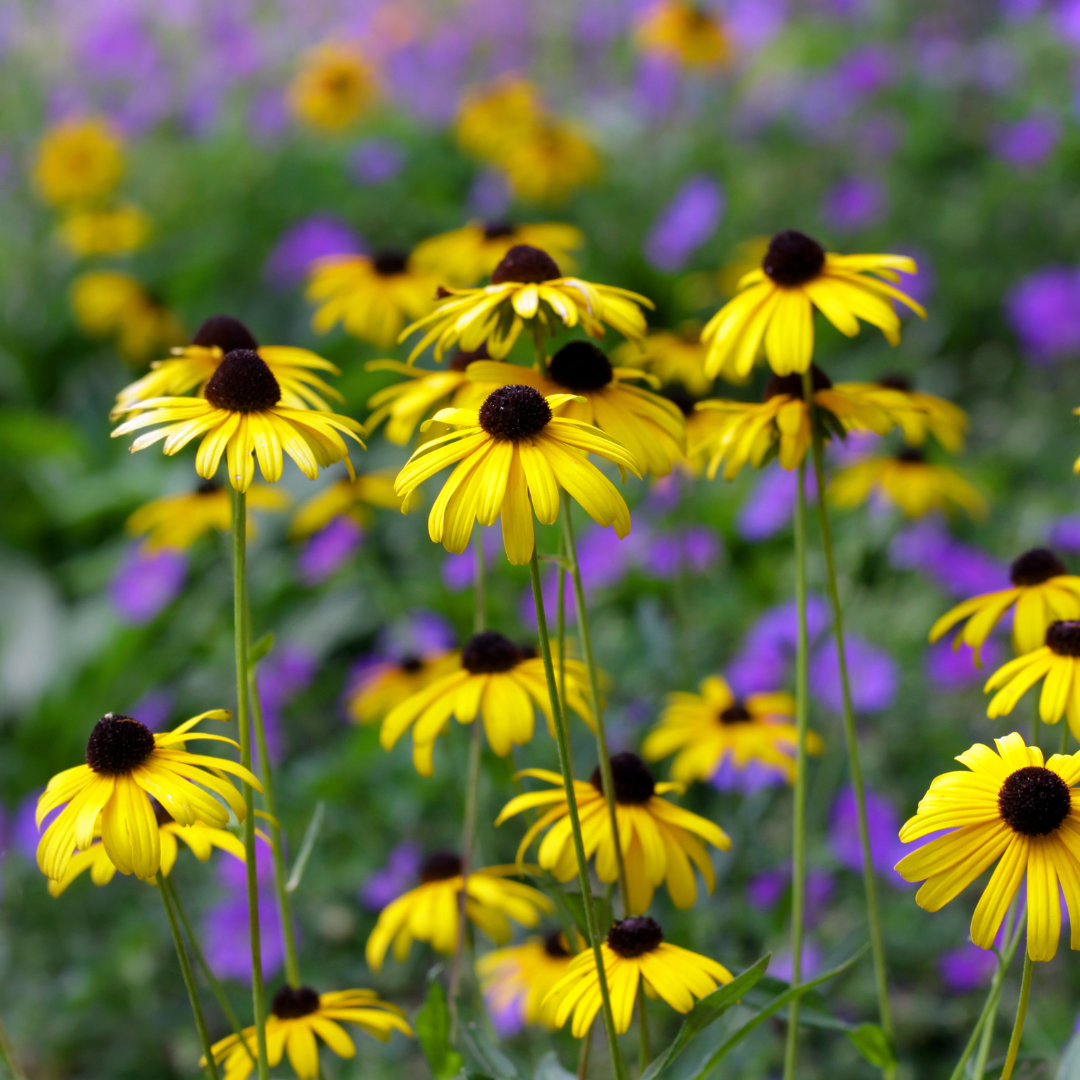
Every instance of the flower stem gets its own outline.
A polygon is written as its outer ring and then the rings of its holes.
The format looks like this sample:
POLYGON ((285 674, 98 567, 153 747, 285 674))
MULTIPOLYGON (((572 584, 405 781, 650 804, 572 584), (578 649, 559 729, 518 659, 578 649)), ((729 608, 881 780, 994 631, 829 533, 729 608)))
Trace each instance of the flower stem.
POLYGON ((589 1058, 593 1032, 593 1027, 591 1024, 590 1027, 581 1041, 577 1071, 577 1080, 585 1080, 588 1068, 589 1058))
POLYGON ((25 1073, 18 1062, 5 1027, 0 1020, 0 1055, 12 1076, 13 1080, 28 1080, 25 1073))
POLYGON ((538 635, 556 732, 556 738, 574 844, 580 886, 589 942, 594 954, 601 997, 604 1024, 616 1080, 627 1080, 626 1070, 619 1047, 592 897, 591 885, 583 841, 577 802, 569 735, 557 688, 546 621, 538 561, 535 548, 530 563, 531 580, 536 612, 538 635))
POLYGON ((1010 1080, 1015 1065, 1026 1015, 1027 1008, 1031 985, 1033 963, 1029 952, 1025 951, 1025 957, 1020 994, 1014 1026, 1000 1080, 1010 1080))
MULTIPOLYGON (((232 544, 234 587, 234 626, 237 685, 237 716, 242 766, 251 769, 251 742, 249 726, 249 647, 247 631, 246 522, 246 499, 244 493, 234 491, 233 505, 232 544)), ((252 967, 252 994, 257 1047, 258 1080, 269 1080, 265 1026, 266 1014, 263 980, 257 882, 253 788, 245 782, 242 787, 245 802, 244 839, 246 858, 246 876, 252 967)))
POLYGON ((163 876, 159 874, 157 879, 161 896, 164 904, 183 978, 188 994, 205 1060, 207 1070, 212 1080, 217 1080, 218 1074, 204 1017, 175 911, 167 888, 163 887, 163 876))
MULTIPOLYGON (((805 463, 800 463, 797 472, 797 502, 794 523, 794 538, 796 573, 796 603, 798 615, 798 644, 796 660, 796 710, 797 744, 796 772, 793 796, 793 847, 791 939, 792 957, 792 986, 800 982, 804 924, 806 776, 807 757, 806 744, 808 721, 808 659, 806 553, 805 463)), ((790 1004, 785 1043, 783 1080, 794 1080, 798 1042, 798 1021, 800 1000, 797 996, 790 1004)))
MULTIPOLYGON (((565 714, 566 707, 566 573, 564 564, 560 562, 558 569, 558 581, 556 623, 556 631, 559 689, 560 700, 565 714)), ((559 543, 559 554, 562 559, 566 558, 565 543, 565 537, 560 530, 559 543)))

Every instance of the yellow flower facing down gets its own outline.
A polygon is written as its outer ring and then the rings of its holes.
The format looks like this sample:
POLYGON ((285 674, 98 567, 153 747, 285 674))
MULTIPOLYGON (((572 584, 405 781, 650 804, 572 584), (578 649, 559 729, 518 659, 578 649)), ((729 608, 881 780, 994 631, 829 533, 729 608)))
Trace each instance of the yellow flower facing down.
POLYGON ((290 524, 289 535, 294 538, 305 537, 321 529, 338 517, 348 516, 363 525, 371 521, 369 507, 400 510, 402 499, 394 493, 394 473, 388 470, 357 475, 353 480, 344 478, 335 482, 298 508, 290 524))
MULTIPOLYGON (((659 997, 679 1013, 689 1013, 695 1002, 733 979, 732 973, 722 965, 704 956, 663 941, 663 932, 658 923, 647 915, 623 919, 613 924, 601 948, 616 1030, 620 1035, 629 1029, 640 981, 650 997, 659 997)), ((555 1011, 555 1026, 561 1027, 573 1016, 572 1033, 575 1038, 584 1038, 589 1032, 602 1004, 595 953, 588 949, 579 953, 571 962, 564 976, 547 994, 542 1005, 555 1011)))
POLYGON ((381 721, 397 706, 410 699, 434 682, 461 670, 460 653, 439 651, 422 654, 408 654, 396 661, 391 660, 379 661, 363 668, 349 687, 346 697, 348 715, 358 724, 369 724, 381 721))
POLYGON ((954 641, 954 649, 964 643, 972 647, 977 665, 981 647, 995 626, 1015 603, 1012 637, 1014 649, 1018 654, 1029 653, 1044 646, 1047 628, 1057 620, 1080 620, 1080 577, 1068 574, 1066 568, 1054 552, 1044 548, 1036 548, 1024 553, 1010 565, 1011 588, 978 595, 959 604, 937 620, 930 630, 929 641, 935 642, 959 623, 964 623, 954 641))
POLYGON ((558 519, 561 487, 601 526, 613 525, 620 539, 630 533, 630 510, 614 485, 587 459, 590 452, 638 475, 635 461, 623 447, 593 426, 555 415, 558 408, 573 399, 573 395, 552 395, 546 398, 529 385, 517 384, 494 389, 478 410, 443 409, 432 419, 457 427, 451 433, 432 440, 418 448, 400 472, 394 490, 406 498, 403 509, 418 486, 450 464, 458 463, 435 501, 428 518, 429 537, 455 554, 466 550, 475 520, 489 526, 501 518, 504 545, 510 564, 523 565, 531 560, 535 544, 533 518, 550 525, 558 519))
POLYGON ((58 235, 71 252, 80 257, 113 255, 129 253, 143 246, 150 232, 150 220, 143 211, 132 205, 125 205, 110 209, 76 209, 65 218, 58 229, 58 235))
MULTIPOLYGON (((565 933, 556 930, 543 937, 531 937, 522 943, 486 953, 477 960, 475 966, 490 1012, 497 1015, 513 1009, 529 1024, 552 1030, 556 1028, 554 1005, 543 1005, 547 994, 566 973, 572 958, 565 933)), ((579 952, 587 946, 578 933, 576 945, 579 952)))
POLYGON ((98 117, 84 120, 68 120, 53 126, 41 140, 33 173, 34 183, 45 201, 58 206, 67 206, 99 200, 110 193, 120 181, 124 167, 122 141, 106 121, 98 117))
POLYGON ((1072 789, 1080 777, 1080 755, 1053 755, 1045 764, 1041 749, 1026 745, 1022 736, 1016 733, 995 740, 997 752, 980 743, 955 758, 971 771, 938 775, 919 804, 918 813, 905 824, 899 836, 905 844, 946 828, 951 831, 905 856, 895 868, 909 882, 924 881, 915 898, 920 907, 935 912, 953 899, 994 863, 998 863, 976 907, 970 928, 971 940, 982 949, 990 949, 1007 910, 1027 877, 1027 950, 1032 960, 1052 960, 1059 942, 1061 917, 1059 886, 1069 910, 1072 950, 1080 949, 1080 794, 1072 789))
POLYGON ((902 430, 905 442, 913 446, 922 446, 929 435, 933 435, 945 450, 952 454, 962 451, 969 424, 965 411, 945 399, 914 389, 911 380, 905 375, 893 374, 884 376, 876 383, 849 383, 844 386, 889 410, 902 430))
POLYGON ((730 56, 730 45, 721 23, 712 15, 696 4, 680 0, 661 0, 649 7, 639 21, 635 31, 635 42, 644 53, 675 59, 686 67, 708 68, 724 63, 730 56))
POLYGON ((601 171, 599 155, 585 133, 578 125, 563 121, 549 119, 534 128, 524 137, 508 145, 498 163, 503 169, 512 192, 519 199, 544 204, 563 204, 576 189, 596 181, 601 171))
MULTIPOLYGON (((411 1037, 413 1033, 401 1009, 380 999, 373 990, 357 989, 320 994, 306 985, 296 988, 285 985, 274 996, 266 1022, 267 1057, 269 1066, 276 1067, 286 1055, 299 1080, 316 1080, 320 1075, 318 1037, 339 1057, 349 1059, 355 1056, 355 1044, 341 1024, 354 1024, 384 1043, 395 1030, 411 1037)), ((223 1080, 246 1080, 253 1070, 257 1047, 257 1029, 253 1026, 225 1037, 211 1047, 215 1063, 225 1065, 223 1080)), ((206 1062, 204 1057, 199 1063, 205 1068, 206 1062)))
POLYGON ((354 123, 370 104, 376 93, 376 82, 371 67, 357 47, 336 43, 327 43, 309 52, 288 90, 287 103, 296 117, 313 128, 331 132, 344 130, 354 123))
MULTIPOLYGON (((466 725, 481 716, 488 742, 496 756, 506 757, 514 745, 526 745, 533 737, 536 708, 542 710, 554 738, 554 725, 542 659, 522 649, 497 631, 485 631, 472 637, 455 659, 456 663, 447 674, 433 680, 394 707, 384 719, 379 739, 384 749, 389 751, 411 726, 413 733, 413 760, 419 774, 429 776, 434 772, 432 760, 435 741, 453 718, 466 725)), ((565 661, 566 703, 592 728, 595 720, 586 700, 588 676, 583 663, 570 659, 565 661)))
POLYGON ((490 86, 468 93, 464 98, 457 117, 456 130, 459 145, 466 151, 488 161, 499 161, 503 159, 509 147, 529 135, 543 120, 545 111, 532 84, 524 80, 513 78, 504 78, 490 86))
POLYGON ((72 283, 70 295, 76 322, 88 336, 100 338, 114 337, 121 356, 134 363, 143 361, 157 350, 170 347, 183 339, 182 328, 174 315, 153 300, 144 287, 130 275, 113 271, 91 271, 80 275, 72 283))
POLYGON ((427 330, 411 352, 410 362, 434 342, 435 360, 441 360, 447 349, 456 345, 469 353, 486 345, 492 359, 505 359, 527 323, 537 323, 541 334, 553 334, 558 328, 579 326, 592 337, 604 337, 606 324, 629 339, 640 339, 647 331, 640 305, 653 308, 652 302, 636 293, 610 286, 593 284, 574 277, 564 277, 555 261, 545 251, 526 245, 516 245, 507 254, 491 275, 491 284, 483 288, 443 290, 444 298, 437 309, 403 330, 400 341, 421 329, 427 330))
MULTIPOLYGON (((740 772, 752 763, 757 763, 781 774, 788 783, 794 783, 795 770, 793 757, 798 745, 797 729, 792 721, 796 704, 791 695, 781 692, 749 694, 743 699, 737 698, 723 677, 711 676, 701 681, 699 694, 680 692, 668 694, 659 723, 646 735, 641 754, 649 762, 677 753, 671 768, 672 779, 682 783, 710 779, 727 760, 740 772)), ((824 746, 815 732, 808 732, 806 742, 808 753, 820 753, 824 746)))
POLYGON ((657 378, 661 384, 679 383, 690 394, 698 398, 709 392, 714 380, 704 374, 706 348, 700 341, 700 325, 694 322, 684 324, 678 331, 658 331, 650 333, 640 342, 625 342, 612 351, 611 359, 617 366, 627 368, 644 368, 657 378))
MULTIPOLYGON (((405 961, 414 940, 427 941, 435 951, 446 955, 453 954, 457 942, 459 898, 463 885, 460 856, 450 852, 435 852, 426 859, 419 871, 420 885, 392 901, 383 909, 366 945, 365 956, 369 967, 374 971, 380 970, 388 950, 392 948, 395 959, 405 961)), ((497 944, 508 942, 512 933, 510 919, 529 928, 538 925, 541 915, 551 913, 554 905, 545 894, 530 886, 508 879, 522 871, 518 866, 494 866, 470 871, 465 886, 465 910, 467 917, 497 944)))
POLYGON ((900 320, 890 301, 895 298, 925 318, 925 309, 889 282, 899 282, 897 271, 916 273, 916 264, 910 257, 897 255, 841 255, 827 252, 814 239, 792 229, 773 236, 760 268, 745 275, 740 282, 740 292, 707 323, 701 335, 709 350, 704 371, 710 378, 730 369, 739 379, 749 375, 762 345, 772 370, 781 376, 801 373, 810 366, 814 347, 813 311, 816 306, 840 332, 850 337, 858 334, 860 318, 880 328, 891 345, 900 340, 900 320))
POLYGON ((192 826, 198 821, 212 828, 223 828, 229 821, 229 810, 242 822, 246 813, 244 799, 223 773, 231 773, 261 792, 263 786, 249 770, 223 757, 192 754, 184 748, 190 740, 214 740, 237 746, 233 740, 219 735, 191 732, 202 719, 227 720, 232 714, 225 710, 211 710, 190 719, 170 733, 156 735, 134 718, 109 713, 95 725, 87 743, 86 764, 65 770, 52 778, 38 801, 36 819, 38 825, 52 809, 63 808, 41 837, 37 852, 38 866, 49 879, 63 881, 76 849, 86 852, 91 846, 99 829, 106 855, 119 872, 150 881, 159 870, 162 856, 158 823, 148 795, 153 796, 180 826, 192 826))
MULTIPOLYGON (((682 792, 681 783, 656 783, 640 758, 630 752, 612 756, 618 828, 629 893, 630 913, 638 914, 648 910, 655 888, 663 882, 677 908, 692 908, 698 894, 693 869, 696 865, 711 893, 715 886, 715 873, 702 840, 725 851, 731 847, 729 837, 716 825, 659 797, 668 792, 682 792)), ((528 830, 518 849, 519 861, 536 836, 548 829, 538 851, 538 864, 561 881, 569 881, 578 872, 562 775, 543 769, 525 769, 518 775, 534 777, 553 785, 552 789, 526 793, 511 800, 496 819, 496 826, 527 809, 550 807, 528 830)), ((574 781, 586 857, 596 856, 596 873, 602 882, 615 882, 618 869, 609 813, 597 767, 590 781, 574 781)))

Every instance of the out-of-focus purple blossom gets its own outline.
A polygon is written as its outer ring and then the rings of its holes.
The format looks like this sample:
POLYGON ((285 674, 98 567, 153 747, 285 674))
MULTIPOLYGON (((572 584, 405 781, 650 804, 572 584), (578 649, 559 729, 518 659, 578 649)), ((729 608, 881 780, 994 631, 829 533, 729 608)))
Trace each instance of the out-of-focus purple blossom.
POLYGON ((132 546, 109 584, 109 594, 113 607, 122 620, 133 625, 142 625, 153 620, 181 591, 187 568, 187 559, 184 553, 166 548, 155 552, 146 552, 139 546, 132 546))
POLYGON ((832 187, 826 195, 822 210, 822 215, 827 224, 837 231, 846 233, 860 231, 880 222, 885 216, 887 205, 887 192, 885 186, 878 180, 866 177, 852 177, 840 181, 832 187))
POLYGON ((320 584, 336 573, 363 544, 365 534, 363 528, 349 515, 340 515, 307 539, 297 558, 297 569, 302 582, 310 587, 320 584))
POLYGON ((509 1038, 520 1033, 524 1029, 525 1023, 524 1009, 525 1005, 525 995, 517 995, 497 1004, 493 995, 487 994, 485 999, 489 1016, 496 1034, 501 1038, 509 1038))
POLYGON ((413 41, 394 51, 385 66, 392 93, 415 116, 430 123, 445 124, 453 118, 463 86, 469 75, 470 52, 474 38, 465 29, 452 25, 444 25, 434 31, 429 39, 413 41))
POLYGON ((1014 123, 1003 125, 996 131, 992 143, 994 153, 1005 161, 1019 168, 1032 169, 1042 164, 1053 152, 1060 138, 1061 130, 1060 122, 1054 116, 1043 113, 1037 113, 1014 123))
POLYGON ((963 598, 1010 587, 1009 567, 976 548, 953 539, 940 518, 929 518, 901 530, 891 541, 888 551, 890 563, 894 568, 904 570, 919 570, 927 574, 943 589, 952 595, 963 598))
POLYGON ((252 99, 248 107, 248 125, 253 134, 262 139, 269 139, 281 134, 289 127, 290 117, 282 91, 277 87, 258 92, 252 99))
POLYGON ((849 94, 857 96, 873 94, 896 81, 898 70, 896 59, 891 50, 880 44, 867 44, 854 49, 837 64, 835 75, 841 88, 849 94))
POLYGON ((950 994, 962 994, 986 984, 990 981, 997 967, 997 958, 993 951, 982 949, 970 942, 958 948, 948 951, 939 956, 938 969, 946 989, 950 994))
POLYGON ((156 70, 160 71, 162 62, 159 50, 135 12, 118 7, 111 10, 103 6, 95 18, 89 21, 74 39, 74 52, 82 73, 95 81, 117 79, 130 83, 135 80, 152 78, 156 70))
POLYGON ((451 592, 459 592, 472 586, 475 579, 477 558, 475 545, 479 536, 483 545, 485 564, 489 569, 502 549, 501 530, 495 526, 480 527, 474 533, 469 547, 463 552, 447 556, 444 560, 442 568, 442 577, 445 585, 451 592))
POLYGON ((476 175, 470 189, 468 200, 471 210, 483 219, 490 220, 498 220, 503 218, 511 205, 512 196, 506 177, 502 172, 492 169, 485 169, 476 175))
MULTIPOLYGON (((768 911, 774 908, 790 885, 792 874, 792 864, 788 863, 783 866, 765 871, 751 879, 747 886, 746 897, 749 904, 759 910, 768 911)), ((805 917, 808 925, 813 926, 822 918, 835 889, 835 879, 831 873, 822 869, 812 868, 807 871, 805 879, 805 917)))
POLYGON ((602 47, 608 45, 624 31, 630 11, 627 5, 596 0, 583 0, 579 3, 575 30, 577 41, 582 44, 595 47, 602 47))
MULTIPOLYGON (((897 663, 888 653, 853 635, 846 635, 845 648, 853 708, 858 713, 872 713, 882 711, 890 707, 895 697, 899 679, 899 669, 897 663)), ((811 657, 809 675, 811 692, 832 710, 840 712, 843 706, 842 690, 838 653, 835 641, 828 641, 811 657)))
POLYGON ((1048 535, 1048 544, 1055 549, 1059 549, 1072 554, 1080 553, 1080 514, 1065 516, 1056 520, 1050 527, 1048 535))
POLYGON ((939 87, 955 86, 965 81, 970 73, 970 61, 962 42, 952 35, 934 26, 916 26, 913 36, 916 63, 922 77, 931 85, 939 87))
POLYGON ((1026 21, 1034 16, 1042 6, 1042 0, 999 0, 999 8, 1004 18, 1013 22, 1026 21))
POLYGON ((893 112, 883 111, 867 117, 857 128, 856 142, 865 149, 874 160, 882 161, 891 157, 899 148, 903 141, 905 132, 904 122, 900 116, 893 112))
POLYGON ((5 836, 5 840, 9 837, 14 848, 30 862, 36 861, 36 852, 41 835, 61 811, 62 807, 58 807, 48 813, 41 823, 40 832, 35 820, 38 801, 45 788, 41 787, 33 791, 19 802, 11 821, 9 831, 5 836))
POLYGON ((748 796, 767 787, 784 785, 788 782, 785 772, 777 767, 763 762, 752 760, 741 767, 737 766, 730 751, 726 751, 708 782, 719 791, 734 791, 748 796))
MULTIPOLYGON (((729 664, 725 673, 734 692, 740 696, 774 690, 783 683, 797 647, 798 627, 797 607, 793 601, 767 610, 749 631, 740 650, 729 664)), ((813 642, 830 623, 826 602, 819 596, 811 593, 807 599, 807 625, 809 641, 813 642)))
POLYGON ((405 164, 405 151, 401 144, 389 139, 372 138, 364 141, 356 149, 349 160, 349 174, 361 185, 374 185, 383 183, 393 179, 399 175, 405 164))
MULTIPOLYGON (((824 955, 820 947, 811 940, 804 939, 802 947, 801 979, 804 981, 813 977, 820 972, 823 965, 824 955)), ((773 956, 768 968, 768 973, 773 977, 788 982, 792 981, 793 971, 792 956, 789 952, 785 951, 773 956)))
POLYGON ((147 692, 125 714, 138 720, 152 731, 158 731, 164 728, 171 715, 175 701, 175 693, 169 689, 160 688, 147 692))
POLYGON ((990 637, 981 648, 982 668, 976 667, 972 648, 963 642, 958 650, 953 648, 951 638, 943 639, 930 646, 926 653, 925 671, 932 685, 941 690, 955 690, 986 681, 989 672, 995 671, 1002 659, 1002 648, 997 639, 990 637))
MULTIPOLYGON (((248 901, 241 891, 237 894, 210 907, 202 920, 202 941, 208 965, 218 978, 250 983, 252 969, 249 933, 248 901)), ((258 911, 261 939, 261 963, 264 980, 273 977, 282 967, 284 956, 284 941, 279 910, 268 889, 265 895, 261 893, 258 902, 258 911)))
POLYGON ((639 58, 635 71, 632 95, 635 111, 646 118, 657 120, 667 116, 673 109, 677 99, 681 82, 680 70, 675 62, 666 56, 656 55, 644 55, 639 58))
POLYGON ((423 854, 419 846, 411 842, 404 842, 393 848, 388 857, 386 865, 373 873, 364 884, 358 894, 361 905, 373 912, 381 911, 386 905, 415 885, 423 854))
POLYGON ((1080 0, 1059 0, 1052 11, 1052 21, 1054 28, 1061 37, 1074 46, 1080 45, 1080 0))
POLYGON ((685 181, 662 210, 645 241, 644 248, 645 257, 655 268, 668 272, 679 270, 685 265, 695 251, 714 234, 723 216, 726 201, 723 191, 714 179, 705 175, 696 175, 685 181))
POLYGON ((840 138, 843 128, 843 121, 847 119, 853 107, 853 101, 830 72, 808 78, 804 81, 798 94, 791 103, 796 119, 820 140, 834 142, 840 138))
MULTIPOLYGON (((736 517, 736 530, 743 539, 752 542, 764 541, 784 529, 793 518, 797 496, 797 470, 784 469, 778 462, 774 462, 757 474, 750 490, 736 517)), ((808 499, 816 499, 816 477, 811 473, 806 476, 806 494, 808 499)))
POLYGON ((1080 271, 1072 268, 1054 266, 1037 271, 1023 279, 1011 290, 1006 299, 1007 318, 1030 359, 1037 363, 1047 363, 1080 353, 1080 271))
POLYGON ((673 579, 681 573, 702 574, 717 562, 723 551, 722 539, 708 526, 698 525, 688 527, 678 532, 657 535, 645 552, 645 569, 654 576, 664 579, 673 579))
POLYGON ((263 266, 263 279, 273 288, 284 291, 294 288, 303 281, 312 263, 323 256, 356 254, 364 252, 364 244, 349 225, 333 215, 320 213, 303 219, 290 226, 281 236, 263 266))
POLYGON ((981 88, 991 93, 1003 93, 1017 82, 1021 73, 1021 66, 1015 51, 1008 41, 990 39, 977 43, 972 50, 973 81, 981 88))
MULTIPOLYGON (((897 888, 908 888, 908 883, 892 868, 908 852, 899 839, 900 819, 895 807, 889 799, 867 789, 865 793, 867 822, 872 863, 875 871, 897 888)), ((841 865, 854 873, 861 874, 863 870, 862 852, 859 837, 857 806, 854 789, 848 785, 838 794, 831 811, 828 838, 831 851, 841 865)))
POLYGON ((292 699, 309 685, 318 668, 318 661, 313 655, 301 646, 291 643, 284 643, 273 650, 259 665, 257 672, 257 683, 269 756, 274 763, 281 761, 284 746, 282 711, 292 699))
POLYGON ((724 9, 723 22, 725 32, 730 37, 738 52, 743 54, 760 50, 776 37, 784 27, 787 13, 785 0, 729 0, 724 9))
MULTIPOLYGON (((882 438, 875 433, 867 431, 852 431, 847 433, 847 438, 835 438, 827 446, 828 459, 832 465, 839 467, 849 465, 874 452, 882 438)), ((810 484, 811 476, 808 474, 807 483, 808 499, 811 491, 810 484)))
POLYGON ((673 471, 666 476, 655 479, 648 489, 646 497, 646 505, 649 510, 658 514, 665 514, 670 512, 678 506, 686 489, 690 486, 691 481, 678 471, 673 471))

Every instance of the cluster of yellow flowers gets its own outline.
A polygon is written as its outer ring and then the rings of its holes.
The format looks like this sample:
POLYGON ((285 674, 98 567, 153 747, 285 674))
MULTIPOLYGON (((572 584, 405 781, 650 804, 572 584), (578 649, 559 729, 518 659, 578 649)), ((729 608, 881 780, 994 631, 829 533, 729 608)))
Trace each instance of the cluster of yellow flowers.
POLYGON ((377 85, 372 67, 356 45, 337 42, 327 42, 307 53, 288 90, 287 99, 290 109, 300 121, 317 130, 329 133, 347 130, 369 107, 377 94, 377 85))

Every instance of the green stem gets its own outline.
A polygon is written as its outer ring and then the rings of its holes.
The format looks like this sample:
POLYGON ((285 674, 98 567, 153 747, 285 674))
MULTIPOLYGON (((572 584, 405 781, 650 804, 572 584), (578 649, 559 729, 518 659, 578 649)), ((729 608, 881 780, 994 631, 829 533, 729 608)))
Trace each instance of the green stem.
POLYGON ((1029 952, 1025 951, 1025 957, 1020 994, 1013 1030, 1000 1080, 1010 1080, 1015 1065, 1026 1015, 1031 985, 1033 963, 1029 952))
MULTIPOLYGON (((556 622, 559 692, 564 713, 566 709, 566 573, 564 565, 561 561, 558 568, 558 584, 556 622)), ((559 553, 562 561, 566 556, 564 535, 560 530, 559 543, 559 553)))
POLYGON ((17 1060, 5 1026, 0 1020, 0 1053, 6 1065, 14 1080, 27 1080, 26 1075, 17 1060))
POLYGON ((639 1076, 644 1073, 652 1059, 649 1031, 646 1010, 646 996, 644 988, 644 981, 639 981, 637 997, 639 1028, 639 1076))
POLYGON ((576 797, 572 759, 566 720, 562 710, 557 688, 547 627, 538 561, 535 548, 530 563, 531 580, 536 612, 538 635, 556 732, 556 738, 575 850, 582 900, 590 946, 593 950, 601 998, 604 1024, 616 1080, 627 1080, 626 1068, 619 1049, 601 945, 592 898, 591 885, 583 841, 576 797))
MULTIPOLYGON (((796 660, 796 710, 797 744, 796 774, 793 795, 793 845, 791 946, 792 950, 792 985, 800 984, 804 925, 806 777, 807 756, 806 743, 808 723, 808 643, 807 616, 805 462, 799 464, 797 472, 797 502, 794 523, 794 538, 796 573, 796 603, 798 615, 798 644, 796 660)), ((798 1023, 800 999, 796 996, 790 1003, 785 1043, 783 1080, 794 1080, 798 1043, 798 1023)))
POLYGON ((175 912, 167 889, 161 886, 162 876, 158 875, 159 890, 164 904, 184 982, 190 1001, 208 1073, 212 1080, 217 1080, 218 1074, 212 1051, 212 1047, 191 969, 175 912))
POLYGON ((589 1029, 581 1040, 581 1045, 579 1053, 579 1058, 576 1076, 578 1080, 585 1080, 587 1074, 593 1030, 593 1026, 591 1024, 589 1029))
POLYGON ((478 529, 476 538, 474 542, 475 560, 474 593, 474 634, 482 633, 486 627, 486 565, 482 531, 478 529))
MULTIPOLYGON (((249 679, 248 675, 249 645, 247 637, 246 516, 246 498, 242 492, 234 492, 233 504, 232 545, 234 585, 234 626, 237 685, 237 716, 242 765, 250 770, 252 764, 249 716, 249 679)), ((244 839, 246 858, 246 877, 249 917, 253 1007, 257 1044, 258 1080, 269 1080, 265 1026, 266 1014, 263 980, 258 905, 253 787, 244 782, 243 791, 246 810, 244 824, 244 839)))

